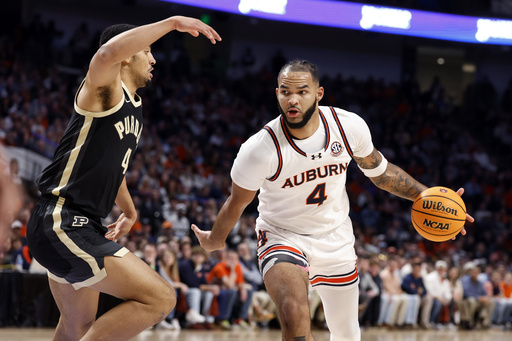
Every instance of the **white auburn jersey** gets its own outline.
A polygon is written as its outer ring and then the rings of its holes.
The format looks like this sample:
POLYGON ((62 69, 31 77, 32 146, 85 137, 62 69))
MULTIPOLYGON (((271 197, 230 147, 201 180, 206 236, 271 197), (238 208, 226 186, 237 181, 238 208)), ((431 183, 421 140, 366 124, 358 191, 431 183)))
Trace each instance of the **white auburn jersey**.
POLYGON ((331 231, 345 224, 351 233, 347 237, 353 241, 353 233, 349 217, 349 202, 345 187, 347 168, 353 156, 366 157, 374 150, 369 129, 365 121, 356 114, 338 108, 319 106, 320 127, 310 139, 316 134, 325 134, 325 141, 322 148, 309 154, 297 146, 298 141, 293 139, 281 116, 271 121, 260 131, 252 136, 242 145, 231 170, 231 176, 234 183, 245 189, 255 191, 259 189, 258 222, 302 234, 317 234, 331 231))

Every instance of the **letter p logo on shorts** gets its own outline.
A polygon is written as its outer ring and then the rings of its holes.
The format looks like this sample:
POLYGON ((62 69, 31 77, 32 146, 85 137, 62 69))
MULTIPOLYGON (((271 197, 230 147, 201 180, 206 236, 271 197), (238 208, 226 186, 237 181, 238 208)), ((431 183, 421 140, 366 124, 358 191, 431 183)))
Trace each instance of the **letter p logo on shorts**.
POLYGON ((74 216, 74 220, 72 226, 76 227, 80 227, 88 223, 89 219, 87 217, 79 216, 74 216))

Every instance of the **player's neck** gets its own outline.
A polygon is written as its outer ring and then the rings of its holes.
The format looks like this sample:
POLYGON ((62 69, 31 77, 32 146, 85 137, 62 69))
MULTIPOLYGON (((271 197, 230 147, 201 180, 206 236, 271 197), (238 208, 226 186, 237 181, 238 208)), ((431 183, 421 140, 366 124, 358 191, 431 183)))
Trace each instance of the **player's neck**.
POLYGON ((288 127, 289 131, 293 138, 301 140, 305 139, 313 135, 317 130, 320 122, 318 112, 314 113, 309 122, 303 128, 297 129, 290 129, 290 127, 288 127))
POLYGON ((125 75, 121 74, 121 79, 124 84, 125 84, 126 88, 132 97, 135 97, 135 93, 138 88, 138 87, 133 79, 127 75, 125 75))

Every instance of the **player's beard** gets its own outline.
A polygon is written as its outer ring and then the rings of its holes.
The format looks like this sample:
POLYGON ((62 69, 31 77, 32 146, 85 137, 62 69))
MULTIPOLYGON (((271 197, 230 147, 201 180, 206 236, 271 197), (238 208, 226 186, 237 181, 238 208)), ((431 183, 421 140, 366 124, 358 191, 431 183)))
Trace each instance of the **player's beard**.
POLYGON ((279 112, 282 116, 285 122, 289 129, 300 129, 304 127, 305 127, 312 117, 314 112, 315 112, 317 105, 317 97, 315 97, 315 101, 314 102, 306 111, 303 116, 302 121, 294 123, 290 122, 289 121, 278 100, 278 110, 279 112))

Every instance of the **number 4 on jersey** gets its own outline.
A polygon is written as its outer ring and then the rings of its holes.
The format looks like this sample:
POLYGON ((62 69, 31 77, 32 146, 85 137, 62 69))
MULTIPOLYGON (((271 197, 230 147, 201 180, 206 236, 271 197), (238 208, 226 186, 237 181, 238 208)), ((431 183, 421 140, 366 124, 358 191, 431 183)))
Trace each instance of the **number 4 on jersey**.
POLYGON ((315 188, 308 197, 306 201, 307 205, 311 205, 315 204, 319 206, 323 204, 323 202, 328 198, 325 194, 325 189, 326 185, 327 184, 323 183, 318 185, 315 188))
POLYGON ((125 174, 129 165, 130 158, 132 151, 131 147, 130 149, 129 147, 122 161, 121 165, 123 168, 123 174, 125 174))

